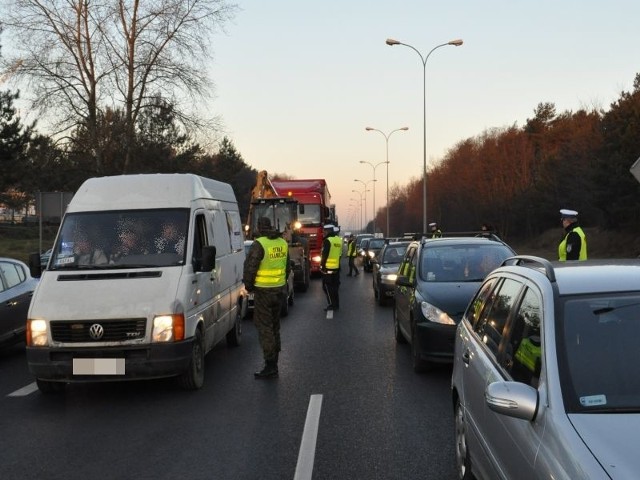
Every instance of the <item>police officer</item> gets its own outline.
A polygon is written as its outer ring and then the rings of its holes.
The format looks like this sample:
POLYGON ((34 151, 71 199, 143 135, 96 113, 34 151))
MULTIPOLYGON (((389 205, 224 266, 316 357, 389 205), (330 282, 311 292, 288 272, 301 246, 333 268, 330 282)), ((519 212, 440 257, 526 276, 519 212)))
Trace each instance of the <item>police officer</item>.
POLYGON ((349 268, 349 272, 346 276, 351 276, 355 270, 355 276, 359 275, 359 270, 355 264, 355 260, 357 256, 357 252, 355 238, 352 233, 349 238, 347 248, 347 252, 349 268))
POLYGON ((560 210, 562 224, 565 231, 565 235, 558 248, 559 261, 574 260, 587 260, 587 246, 586 235, 578 223, 577 216, 578 212, 574 210, 564 209, 560 210))
POLYGON ((323 286, 327 299, 328 304, 324 311, 339 309, 340 262, 342 251, 342 242, 337 233, 339 229, 333 225, 327 223, 324 227, 325 238, 323 242, 321 261, 321 269, 323 276, 323 286))
POLYGON ((257 329, 265 363, 263 369, 254 374, 256 378, 270 378, 278 376, 278 357, 281 349, 280 332, 280 315, 281 307, 286 295, 286 281, 288 277, 290 268, 288 248, 287 242, 272 227, 270 219, 266 217, 259 217, 258 222, 259 236, 250 247, 244 266, 243 281, 247 290, 254 293, 254 311, 253 318, 257 329))
POLYGON ((439 228, 437 222, 433 222, 428 225, 430 230, 431 238, 441 238, 442 236, 442 232, 439 228))

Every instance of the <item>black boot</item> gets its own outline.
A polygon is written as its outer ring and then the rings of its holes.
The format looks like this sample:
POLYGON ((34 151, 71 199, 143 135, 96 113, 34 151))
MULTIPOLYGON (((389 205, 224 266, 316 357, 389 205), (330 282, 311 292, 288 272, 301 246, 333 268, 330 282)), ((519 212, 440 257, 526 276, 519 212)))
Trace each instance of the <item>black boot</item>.
POLYGON ((278 376, 278 372, 277 363, 274 361, 266 361, 264 366, 262 370, 254 373, 255 377, 260 379, 267 378, 273 378, 278 376))

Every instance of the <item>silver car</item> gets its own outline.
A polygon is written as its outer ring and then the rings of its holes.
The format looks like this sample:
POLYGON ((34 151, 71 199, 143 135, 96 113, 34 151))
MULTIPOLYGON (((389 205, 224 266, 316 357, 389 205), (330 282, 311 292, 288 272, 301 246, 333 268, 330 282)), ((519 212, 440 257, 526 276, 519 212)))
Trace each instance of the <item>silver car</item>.
POLYGON ((28 310, 33 293, 40 279, 31 277, 28 266, 20 260, 2 257, 0 261, 0 348, 25 341, 25 335, 28 310))
POLYGON ((509 259, 487 277, 470 303, 456 332, 452 388, 455 424, 457 470, 459 479, 627 479, 639 478, 640 466, 640 363, 638 359, 640 332, 640 260, 563 262, 550 262, 541 258, 522 256, 509 259))

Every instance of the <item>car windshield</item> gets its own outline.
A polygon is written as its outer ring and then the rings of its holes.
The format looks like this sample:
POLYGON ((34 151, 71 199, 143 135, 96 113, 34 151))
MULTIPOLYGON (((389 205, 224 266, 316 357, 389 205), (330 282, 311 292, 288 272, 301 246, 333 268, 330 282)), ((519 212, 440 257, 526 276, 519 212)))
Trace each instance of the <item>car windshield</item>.
POLYGON ((565 402, 568 412, 612 412, 629 411, 640 412, 640 364, 637 353, 640 336, 640 294, 567 299, 564 303, 562 310, 562 321, 557 323, 559 327, 557 348, 565 402))
POLYGON ((512 251, 504 245, 497 243, 495 244, 472 244, 428 246, 422 250, 419 275, 422 281, 431 282, 481 282, 486 275, 501 264, 507 258, 513 255, 512 251))
POLYGON ((380 249, 384 246, 385 242, 384 239, 382 239, 374 238, 369 241, 368 248, 371 249, 380 249))
POLYGON ((66 215, 54 247, 50 264, 51 270, 64 270, 136 268, 183 265, 185 261, 185 249, 187 236, 189 209, 152 209, 144 210, 72 213, 66 215))
POLYGON ((407 245, 390 246, 391 245, 386 247, 384 251, 384 255, 382 261, 383 264, 397 264, 401 262, 407 248, 407 245))

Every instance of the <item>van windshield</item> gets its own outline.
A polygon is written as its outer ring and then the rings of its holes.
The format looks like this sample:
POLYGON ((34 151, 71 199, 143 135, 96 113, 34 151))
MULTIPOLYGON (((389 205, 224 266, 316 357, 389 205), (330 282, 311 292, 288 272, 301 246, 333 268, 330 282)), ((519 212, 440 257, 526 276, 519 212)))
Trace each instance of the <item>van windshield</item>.
POLYGON ((183 265, 185 260, 189 219, 189 209, 153 209, 144 210, 69 213, 65 217, 53 250, 50 269, 55 270, 105 269, 157 267, 177 265, 183 265))

